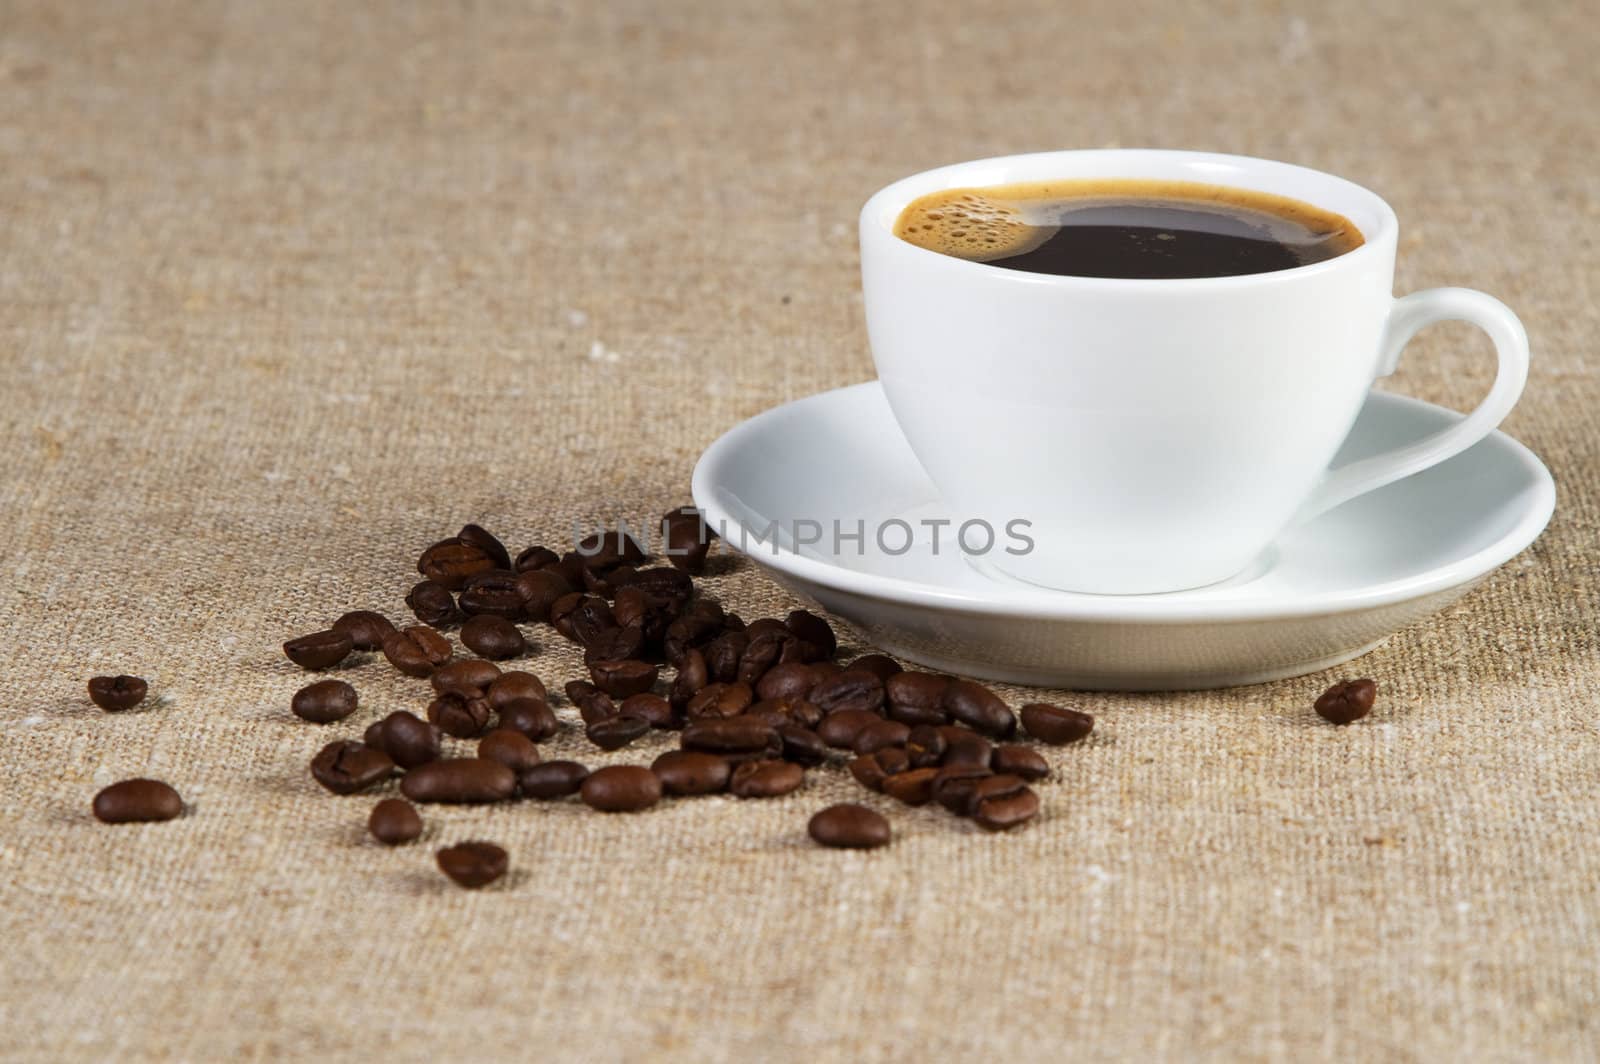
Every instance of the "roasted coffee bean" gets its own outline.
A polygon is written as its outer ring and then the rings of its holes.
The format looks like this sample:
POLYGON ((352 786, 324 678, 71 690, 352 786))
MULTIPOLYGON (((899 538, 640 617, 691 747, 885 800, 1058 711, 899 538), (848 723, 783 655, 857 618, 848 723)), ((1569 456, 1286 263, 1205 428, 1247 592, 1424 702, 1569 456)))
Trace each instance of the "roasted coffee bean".
POLYGON ((559 571, 554 569, 542 569, 519 573, 516 581, 518 591, 522 599, 524 616, 527 620, 545 622, 549 621, 553 604, 576 590, 559 571))
POLYGON ((387 660, 399 671, 407 675, 422 678, 429 677, 435 669, 449 661, 453 653, 449 641, 430 628, 422 626, 409 626, 386 639, 383 646, 383 652, 387 660))
POLYGON ((647 721, 655 729, 672 729, 679 723, 668 700, 656 694, 645 692, 626 697, 618 707, 619 715, 638 717, 647 721))
POLYGON ((668 625, 663 638, 666 659, 676 667, 680 667, 684 654, 690 649, 700 647, 721 632, 725 616, 720 604, 708 599, 696 599, 686 605, 683 613, 668 625))
POLYGON ((809 664, 815 674, 819 683, 823 680, 831 678, 846 670, 838 662, 829 660, 820 660, 809 664))
POLYGON ((609 605, 604 599, 594 596, 586 596, 580 600, 566 618, 574 639, 580 644, 585 646, 602 632, 617 626, 609 605))
POLYGON ((650 769, 660 779, 663 791, 668 795, 689 796, 717 793, 726 789, 733 769, 726 759, 712 754, 693 751, 677 750, 664 753, 656 758, 650 769))
POLYGON ((499 539, 478 525, 469 523, 459 531, 456 538, 462 542, 477 548, 492 560, 495 566, 502 569, 510 569, 512 565, 507 549, 499 539))
POLYGON ((519 629, 510 621, 502 617, 488 614, 470 617, 462 626, 460 633, 461 642, 468 649, 485 658, 500 660, 514 657, 524 652, 527 646, 526 641, 519 629))
POLYGON ((312 759, 310 769, 312 776, 329 791, 342 795, 354 793, 382 782, 393 774, 396 764, 385 752, 355 741, 344 740, 329 743, 312 759))
POLYGON ((441 751, 442 731, 438 726, 423 720, 409 712, 401 710, 393 712, 368 729, 368 744, 384 752, 400 767, 408 770, 437 759, 441 751))
POLYGON ((686 573, 673 568, 659 566, 638 570, 627 586, 655 599, 670 602, 684 603, 692 594, 694 589, 692 578, 686 573))
POLYGON ((888 747, 871 754, 858 756, 850 761, 847 766, 853 777, 865 787, 881 792, 884 780, 890 776, 908 771, 912 766, 904 750, 894 747, 888 747))
POLYGON ((501 673, 487 684, 487 696, 493 708, 500 710, 512 702, 527 699, 543 702, 548 702, 548 694, 544 684, 537 676, 529 672, 513 670, 501 673))
POLYGON ((853 670, 858 669, 871 672, 882 680, 887 688, 890 678, 902 672, 901 666, 891 658, 881 654, 868 654, 855 659, 847 666, 853 670))
POLYGON ((884 711, 888 719, 900 722, 914 728, 921 726, 938 726, 948 723, 950 717, 941 706, 925 707, 887 702, 884 711))
POLYGON ((512 567, 520 573, 525 572, 543 570, 558 563, 561 558, 558 554, 546 547, 539 545, 534 545, 523 550, 516 558, 512 567))
POLYGON ((498 726, 515 731, 537 743, 554 736, 560 729, 559 720, 546 702, 541 699, 526 698, 511 700, 498 709, 498 726))
POLYGON ((740 798, 768 798, 781 796, 799 789, 804 781, 804 768, 799 764, 781 760, 757 760, 743 762, 734 768, 729 783, 729 792, 740 798))
POLYGON ((578 707, 578 715, 582 717, 585 724, 593 724, 595 721, 617 716, 617 707, 610 696, 587 680, 573 680, 567 684, 567 701, 578 707))
POLYGON ((713 682, 731 683, 737 681, 740 660, 751 639, 744 631, 726 631, 701 647, 707 663, 708 673, 713 682))
POLYGON ((509 856, 503 848, 495 844, 482 841, 470 841, 441 849, 436 854, 437 863, 443 873, 459 886, 469 889, 481 888, 503 877, 509 868, 509 856))
POLYGON ((698 649, 688 649, 680 659, 670 693, 670 699, 673 703, 681 706, 686 705, 692 696, 708 685, 709 679, 705 658, 698 649))
MULTIPOLYGON (((900 671, 885 681, 886 698, 891 710, 898 708, 917 711, 924 711, 939 718, 938 722, 942 723, 949 719, 942 703, 951 678, 940 674, 908 671, 900 671)), ((925 719, 922 723, 935 723, 925 719)))
POLYGON ((831 747, 842 749, 850 749, 853 745, 856 737, 864 728, 879 722, 883 719, 875 713, 860 709, 844 709, 829 713, 821 720, 816 729, 820 737, 831 747))
POLYGON ((569 551, 562 555, 556 564, 550 567, 550 571, 558 572, 575 592, 584 588, 584 575, 587 569, 586 560, 575 551, 569 551))
POLYGON ((1008 738, 1016 731, 1016 717, 1000 697, 986 687, 972 680, 951 680, 943 693, 942 707, 957 721, 975 730, 997 738, 1008 738))
POLYGON ((406 605, 420 622, 435 628, 442 628, 458 623, 462 615, 450 590, 439 582, 425 579, 412 587, 405 597, 406 605))
POLYGON ((451 690, 471 690, 486 691, 501 675, 500 669, 492 662, 478 658, 451 661, 437 669, 429 676, 430 684, 436 692, 451 690))
POLYGON ((421 575, 442 585, 452 591, 459 590, 470 576, 496 567, 495 561, 477 545, 464 542, 456 536, 431 545, 420 557, 417 568, 421 575))
POLYGON ((516 789, 516 773, 499 761, 476 757, 440 759, 412 768, 401 780, 401 791, 406 797, 418 802, 455 803, 485 803, 501 801, 512 797, 516 789))
MULTIPOLYGON (((621 630, 633 630, 633 634, 627 638, 637 638, 640 646, 659 638, 670 620, 665 603, 635 586, 624 586, 617 590, 612 605, 613 617, 621 630), (647 622, 652 626, 653 637, 647 640, 645 628, 647 622)), ((640 652, 636 649, 613 656, 620 657, 634 656, 640 652)))
POLYGON ((946 749, 946 742, 938 727, 925 725, 912 728, 908 734, 905 746, 912 765, 917 768, 941 765, 946 749))
POLYGON ((884 683, 873 672, 852 669, 844 671, 820 682, 810 692, 809 699, 829 714, 839 710, 868 711, 880 716, 885 697, 884 683))
POLYGON ((940 769, 933 781, 932 788, 933 797, 943 807, 959 816, 967 816, 971 814, 972 795, 978 783, 991 777, 992 773, 988 766, 968 763, 947 764, 940 769))
POLYGON ((740 683, 712 683, 703 688, 690 698, 686 706, 686 717, 691 720, 710 718, 730 718, 742 713, 752 704, 754 693, 748 685, 740 683))
POLYGON ((584 665, 592 665, 596 662, 638 659, 645 651, 645 641, 642 629, 637 626, 611 628, 600 632, 585 646, 584 665))
POLYGON ((540 752, 534 742, 516 730, 502 727, 490 731, 479 740, 477 752, 479 758, 497 761, 505 765, 518 775, 541 762, 540 752))
POLYGON ((384 615, 368 610, 346 612, 330 625, 331 630, 341 632, 350 637, 355 650, 364 651, 380 650, 384 639, 397 629, 384 615))
POLYGON ((647 559, 648 555, 640 544, 623 529, 612 532, 598 532, 584 538, 576 544, 576 552, 590 568, 604 568, 624 563, 636 566, 647 559))
POLYGON ((1031 737, 1050 744, 1060 745, 1083 739, 1092 731, 1094 723, 1093 715, 1044 703, 1033 703, 1021 707, 1020 714, 1023 728, 1031 737))
POLYGON ((304 687, 295 693, 291 701, 292 712, 303 719, 315 723, 330 723, 347 717, 357 709, 358 696, 354 687, 345 681, 337 680, 325 680, 304 687))
POLYGON ((873 810, 855 803, 840 803, 825 808, 814 815, 808 823, 808 834, 817 843, 831 848, 870 849, 887 845, 891 839, 891 829, 887 819, 873 810))
POLYGON ((1314 708, 1318 715, 1335 725, 1347 725, 1367 715, 1375 703, 1376 683, 1367 677, 1335 684, 1316 699, 1314 708))
POLYGON ((421 817, 411 803, 402 798, 388 798, 378 802, 369 815, 368 826, 369 833, 379 842, 391 846, 403 844, 414 840, 421 835, 423 828, 421 817))
POLYGON ((748 717, 734 717, 726 719, 711 718, 689 721, 682 733, 679 745, 686 749, 722 754, 749 754, 772 750, 781 751, 782 745, 776 730, 757 719, 748 717))
POLYGON ((785 627, 799 639, 806 648, 805 661, 831 658, 837 650, 837 639, 833 630, 826 620, 806 610, 800 609, 791 612, 784 621, 785 627))
POLYGON ((820 723, 824 715, 818 706, 802 699, 775 698, 763 700, 754 704, 744 712, 760 716, 774 724, 790 723, 813 731, 820 723))
POLYGON ((579 641, 574 626, 574 615, 577 609, 584 601, 586 596, 582 592, 574 591, 555 600, 551 605, 549 623, 561 634, 568 639, 575 642, 579 641))
POLYGON ((427 719, 447 734, 457 738, 472 738, 483 734, 488 728, 493 712, 487 698, 479 692, 473 691, 451 690, 439 694, 427 707, 427 719))
POLYGON ((736 680, 753 685, 772 667, 782 663, 801 663, 801 642, 781 627, 776 630, 764 630, 750 636, 737 667, 736 680))
POLYGON ((885 747, 905 745, 911 730, 906 724, 880 719, 860 730, 852 741, 851 748, 857 755, 872 753, 885 747))
POLYGON ((178 817, 183 812, 183 802, 177 791, 165 782, 143 778, 135 778, 112 784, 98 792, 92 802, 93 816, 105 823, 153 822, 169 820, 178 817))
POLYGON ((623 698, 651 690, 657 678, 660 669, 652 664, 637 660, 622 660, 618 661, 597 661, 589 666, 590 675, 596 687, 615 698, 623 698))
POLYGON ((551 800, 576 794, 589 774, 589 770, 581 764, 568 760, 547 761, 524 771, 518 778, 519 787, 523 797, 540 800, 551 800))
POLYGON ((642 718, 618 713, 612 716, 589 724, 585 728, 586 735, 591 742, 602 749, 610 751, 623 748, 650 731, 650 722, 642 718))
POLYGON ((583 572, 584 588, 592 594, 609 599, 613 597, 635 577, 637 571, 633 566, 624 563, 602 568, 585 568, 583 572))
POLYGON ((991 760, 991 769, 998 775, 1014 775, 1026 781, 1041 780, 1049 775, 1049 766, 1047 761, 1032 748, 1014 744, 1000 745, 994 749, 991 760))
POLYGON ((763 700, 753 704, 745 710, 743 714, 755 717, 775 728, 790 721, 787 709, 788 703, 780 700, 763 700))
POLYGON ((353 643, 348 634, 330 629, 294 638, 283 644, 283 651, 290 661, 308 671, 317 671, 329 668, 342 662, 353 649, 353 643))
POLYGON ((761 699, 804 699, 819 679, 811 663, 789 662, 776 665, 766 671, 755 685, 757 697, 761 699))
POLYGON ((507 570, 494 569, 475 574, 466 581, 458 596, 458 605, 462 613, 471 616, 494 616, 515 622, 526 616, 526 601, 519 575, 507 570))
POLYGON ((90 699, 96 706, 108 712, 118 712, 130 709, 141 703, 147 695, 148 686, 144 679, 128 675, 119 675, 113 677, 101 676, 92 678, 88 681, 87 688, 90 699))
POLYGON ((776 729, 782 744, 782 759, 806 766, 821 765, 828 758, 828 748, 816 732, 794 723, 779 724, 776 729))
POLYGON ((945 750, 941 764, 945 765, 958 764, 975 764, 988 767, 992 758, 992 745, 982 736, 968 729, 953 725, 946 725, 938 729, 945 742, 945 750))
POLYGON ((911 769, 888 776, 883 780, 882 787, 884 793, 900 801, 910 805, 922 805, 933 799, 933 787, 934 781, 940 770, 933 767, 924 767, 911 769))
POLYGON ((1011 775, 997 775, 979 781, 974 785, 969 802, 970 815, 982 827, 995 831, 1015 828, 1030 819, 1037 813, 1039 804, 1037 796, 1021 778, 1011 775))
POLYGON ((661 531, 664 555, 673 566, 687 573, 699 573, 703 571, 711 540, 715 535, 706 524, 700 511, 690 506, 667 512, 661 519, 661 531))
POLYGON ((614 765, 596 770, 587 777, 580 788, 580 797, 590 807, 603 812, 636 812, 654 805, 662 795, 661 780, 647 768, 631 765, 614 765))

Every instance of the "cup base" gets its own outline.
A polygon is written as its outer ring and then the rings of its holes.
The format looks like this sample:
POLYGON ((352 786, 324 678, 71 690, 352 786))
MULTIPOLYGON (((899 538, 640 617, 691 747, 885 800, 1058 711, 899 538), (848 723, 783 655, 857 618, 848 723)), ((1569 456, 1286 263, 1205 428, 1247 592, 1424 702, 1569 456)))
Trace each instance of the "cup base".
POLYGON ((997 583, 1042 590, 1116 597, 1156 596, 1186 592, 1206 588, 1219 588, 1248 585, 1270 572, 1276 563, 1279 551, 1270 545, 1256 555, 1242 567, 1216 578, 1180 582, 1142 583, 1120 578, 1108 580, 1080 573, 1056 575, 1031 573, 1026 575, 998 563, 987 556, 963 555, 970 566, 986 578, 997 583))

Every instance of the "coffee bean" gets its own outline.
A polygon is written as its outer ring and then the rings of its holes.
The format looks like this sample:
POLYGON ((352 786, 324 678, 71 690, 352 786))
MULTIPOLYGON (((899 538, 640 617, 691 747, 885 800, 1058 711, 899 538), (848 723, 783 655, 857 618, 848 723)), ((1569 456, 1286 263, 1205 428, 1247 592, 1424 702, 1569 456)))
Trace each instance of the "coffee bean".
POLYGON ((337 680, 325 680, 303 687, 293 695, 291 702, 292 712, 303 719, 315 723, 330 723, 347 717, 357 709, 358 696, 354 687, 345 681, 337 680))
POLYGON ((474 690, 450 690, 442 693, 428 704, 427 711, 428 720, 439 727, 445 733, 457 738, 472 738, 480 735, 487 730, 492 716, 492 709, 485 696, 474 690))
POLYGON ((1059 745, 1077 741, 1091 733, 1095 719, 1089 714, 1044 703, 1033 703, 1021 707, 1020 712, 1023 727, 1029 735, 1043 742, 1059 745))
POLYGON ((1041 780, 1049 775, 1049 766, 1047 761, 1033 749, 1025 746, 1012 744, 995 747, 991 760, 991 769, 998 775, 1014 775, 1026 781, 1041 780))
POLYGON ((576 543, 576 552, 587 567, 604 569, 619 564, 637 565, 648 559, 648 555, 640 544, 626 531, 620 529, 614 532, 594 533, 576 543))
POLYGON ((418 802, 463 803, 485 803, 501 801, 512 797, 516 789, 516 774, 502 762, 483 758, 450 758, 431 761, 409 771, 401 780, 401 791, 406 797, 418 802))
POLYGON ((716 793, 726 789, 732 770, 728 760, 712 754, 694 751, 677 750, 664 753, 656 758, 650 768, 660 780, 664 792, 669 795, 688 796, 716 793))
POLYGON ((775 726, 784 723, 794 724, 809 730, 814 730, 820 723, 824 716, 820 708, 803 699, 771 698, 754 704, 745 710, 747 714, 761 716, 775 726))
POLYGON ((802 643, 785 629, 779 627, 775 630, 763 630, 750 637, 740 658, 735 675, 738 682, 754 685, 771 667, 783 663, 800 663, 802 655, 802 643))
POLYGON ((658 566, 637 571, 627 586, 653 599, 682 604, 692 595, 694 588, 692 578, 685 572, 672 568, 658 566))
POLYGON ((525 618, 526 603, 519 575, 509 570, 492 569, 473 575, 464 584, 457 599, 460 610, 468 616, 495 616, 514 622, 525 618))
POLYGON ((447 662, 453 654, 449 641, 430 628, 422 626, 410 626, 386 639, 383 646, 383 652, 387 660, 399 671, 410 676, 426 678, 437 668, 447 662))
POLYGON ((585 595, 581 592, 575 591, 557 598, 552 604, 548 621, 558 632, 571 641, 579 641, 574 626, 573 616, 578 608, 585 600, 585 595))
POLYGON ((480 888, 503 877, 509 868, 509 857, 506 851, 496 844, 480 841, 469 841, 439 850, 435 857, 442 872, 459 886, 469 889, 480 888))
POLYGON ((846 670, 819 683, 810 691, 809 700, 828 713, 842 710, 867 711, 879 715, 885 699, 884 683, 877 675, 866 670, 846 670))
POLYGON ((908 734, 905 745, 911 764, 915 767, 937 766, 942 763, 946 748, 946 741, 938 727, 925 725, 912 728, 908 734))
POLYGON ((684 749, 727 755, 761 754, 769 751, 781 752, 782 742, 775 729, 755 718, 733 717, 728 719, 709 718, 689 721, 681 735, 680 744, 684 749))
POLYGON ((729 792, 740 798, 768 798, 781 796, 792 792, 801 787, 804 781, 804 770, 801 765, 783 760, 757 760, 741 763, 735 767, 729 780, 729 792))
POLYGON ((500 669, 491 662, 480 658, 452 660, 435 670, 429 677, 430 683, 436 692, 451 690, 467 691, 472 690, 485 691, 502 675, 500 669))
POLYGON ((541 699, 514 699, 500 707, 498 713, 498 726, 518 732, 536 743, 551 738, 560 730, 559 720, 546 702, 541 699))
POLYGON ((477 573, 496 568, 495 560, 477 546, 453 537, 432 545, 420 556, 417 567, 420 574, 452 591, 460 590, 467 578, 477 573))
POLYGON ((809 691, 820 680, 811 664, 799 662, 789 662, 776 665, 766 671, 755 685, 756 696, 761 699, 805 699, 809 691))
POLYGON ((670 699, 674 704, 683 706, 699 691, 708 685, 709 681, 707 666, 704 656, 699 649, 689 649, 683 654, 677 667, 677 673, 670 690, 670 699))
POLYGON ((628 584, 636 574, 635 568, 625 563, 620 563, 612 566, 598 567, 586 567, 583 571, 583 582, 585 589, 594 595, 608 599, 614 597, 620 589, 628 584))
POLYGON ((806 766, 820 765, 828 759, 828 747, 816 732, 795 723, 779 724, 776 729, 782 744, 782 759, 806 766))
POLYGON ((524 617, 531 621, 546 622, 550 620, 552 607, 557 601, 574 592, 574 588, 559 571, 552 569, 519 572, 517 579, 517 587, 522 600, 524 617))
POLYGON ((642 718, 619 713, 610 717, 586 725, 586 735, 592 743, 604 750, 615 750, 623 748, 650 731, 650 723, 642 718))
POLYGON ((119 675, 114 677, 100 676, 91 678, 87 685, 89 697, 96 706, 107 712, 118 712, 130 709, 141 703, 147 695, 148 686, 144 679, 128 675, 119 675))
POLYGON ((969 802, 970 815, 982 827, 995 831, 1012 829, 1032 818, 1038 812, 1038 797, 1020 778, 1010 775, 996 775, 979 781, 974 785, 969 802))
POLYGON ((290 661, 308 671, 324 670, 338 664, 346 658, 353 648, 353 642, 347 634, 330 629, 294 638, 283 644, 283 651, 290 661))
POLYGON ((540 800, 551 800, 577 793, 590 772, 584 765, 568 760, 547 761, 523 771, 518 778, 519 788, 524 797, 540 800))
POLYGON ((933 785, 940 769, 932 767, 924 767, 912 769, 888 776, 883 780, 882 787, 884 793, 910 805, 922 805, 933 799, 933 785))
POLYGON ((462 626, 460 633, 461 642, 468 649, 486 658, 500 660, 514 657, 524 652, 527 645, 524 636, 512 622, 502 617, 491 614, 482 614, 470 617, 462 626))
POLYGON ((423 580, 412 587, 405 597, 405 603, 419 621, 435 628, 442 628, 459 622, 462 615, 450 590, 441 583, 431 580, 423 580))
POLYGON ((519 774, 540 763, 541 756, 535 743, 516 730, 501 727, 489 732, 478 742, 477 753, 479 758, 497 761, 519 774))
POLYGON ((312 759, 310 769, 312 776, 329 791, 342 795, 355 793, 375 785, 389 778, 395 770, 395 762, 385 752, 355 741, 344 740, 329 743, 312 759))
POLYGON ((912 767, 904 750, 890 746, 871 754, 858 756, 850 761, 847 766, 851 774, 858 782, 874 791, 881 791, 885 780, 890 776, 906 772, 912 767))
POLYGON ((478 525, 469 523, 461 529, 456 538, 464 543, 477 548, 492 560, 495 566, 502 569, 510 569, 512 565, 507 549, 499 539, 478 525))
POLYGON ((525 572, 544 570, 558 563, 560 557, 557 553, 542 545, 534 545, 523 550, 516 558, 512 567, 520 573, 525 572))
POLYGON ((932 791, 934 799, 943 807, 959 816, 970 816, 972 796, 978 783, 991 777, 992 773, 986 764, 956 763, 943 766, 933 780, 932 791))
POLYGON ((686 604, 683 613, 669 624, 663 638, 666 659, 675 666, 679 668, 683 656, 689 649, 698 648, 715 637, 722 631, 725 615, 720 605, 711 599, 698 599, 686 604))
POLYGON ((906 745, 911 729, 902 723, 880 719, 860 730, 852 741, 851 748, 857 755, 873 753, 885 747, 906 745))
POLYGON ((103 823, 153 822, 169 820, 177 817, 183 812, 183 803, 177 791, 165 782, 142 778, 135 778, 112 784, 97 793, 92 804, 93 815, 103 823))
POLYGON ((938 726, 948 723, 950 717, 941 706, 918 706, 888 702, 884 711, 887 718, 914 728, 921 726, 938 726))
POLYGON ((951 678, 943 675, 920 672, 902 671, 890 677, 885 683, 886 697, 892 714, 897 719, 906 720, 908 716, 916 717, 917 723, 934 724, 945 723, 948 719, 943 702, 951 678))
POLYGON ((714 682, 729 683, 737 681, 740 660, 751 639, 741 630, 724 632, 707 643, 702 649, 707 665, 709 678, 714 682))
POLYGON ((713 533, 705 523, 702 514, 692 507, 685 507, 665 513, 661 521, 663 553, 672 565, 688 573, 699 573, 703 570, 713 533))
MULTIPOLYGON (((620 630, 636 630, 628 636, 615 638, 637 639, 641 648, 646 642, 645 625, 649 623, 654 633, 655 638, 659 638, 670 618, 664 601, 645 592, 636 586, 628 585, 618 589, 612 604, 612 612, 620 630)), ((608 655, 617 658, 636 656, 640 651, 636 649, 619 654, 608 655)))
POLYGON ((656 681, 659 670, 655 665, 637 660, 596 661, 589 666, 590 675, 597 688, 614 698, 623 698, 650 690, 656 681))
POLYGON ((617 708, 620 715, 637 717, 646 720, 654 729, 672 729, 679 723, 675 716, 671 705, 666 698, 652 693, 644 692, 627 697, 617 708))
POLYGON ((368 745, 385 752, 399 767, 408 770, 437 759, 441 751, 442 731, 438 726, 423 720, 408 711, 394 711, 368 730, 368 745))
POLYGON ((1375 703, 1376 683, 1367 677, 1335 684, 1317 698, 1314 708, 1318 715, 1335 725, 1347 725, 1367 715, 1375 703))
POLYGON ((514 701, 529 699, 541 702, 548 702, 548 694, 544 684, 537 676, 529 672, 512 670, 501 673, 487 684, 487 696, 493 709, 500 710, 514 701))
POLYGON ((1016 717, 1000 697, 986 687, 972 680, 951 680, 943 693, 942 706, 955 720, 989 736, 1006 739, 1016 731, 1016 717))
POLYGON ((743 630, 747 637, 752 640, 770 633, 780 637, 792 637, 792 635, 781 620, 771 617, 765 617, 748 622, 743 630))
POLYGON ((419 837, 423 829, 423 823, 415 807, 409 802, 400 798, 388 798, 378 802, 369 815, 368 826, 369 833, 379 842, 391 846, 407 843, 419 837))
POLYGON ((618 626, 606 600, 595 596, 587 596, 580 599, 572 609, 564 615, 569 637, 581 645, 586 645, 602 632, 618 626))
POLYGON ((834 848, 867 849, 882 847, 891 841, 891 830, 888 820, 875 811, 855 803, 840 803, 825 808, 814 815, 808 823, 808 833, 813 840, 822 845, 834 848))
POLYGON ((865 728, 877 723, 883 719, 875 713, 860 709, 844 709, 829 713, 818 724, 816 731, 827 745, 841 749, 851 749, 857 736, 865 728))
POLYGON ((752 704, 754 692, 746 683, 712 683, 703 688, 690 698, 686 706, 686 715, 689 720, 727 718, 741 714, 752 704))
POLYGON ((849 668, 853 670, 862 670, 871 672, 887 685, 890 678, 902 672, 901 666, 890 657, 880 654, 867 654, 856 659, 850 663, 849 668))
POLYGON ((590 807, 603 812, 637 812, 654 805, 662 795, 662 784, 658 777, 647 768, 631 765, 614 765, 596 770, 587 777, 580 788, 580 797, 590 807))
POLYGON ((376 651, 381 649, 383 640, 396 631, 395 627, 384 615, 368 610, 346 612, 331 624, 331 630, 345 634, 351 639, 354 649, 362 651, 376 651))
POLYGON ((945 743, 945 749, 941 764, 945 765, 958 764, 975 764, 988 767, 992 758, 992 745, 982 736, 968 729, 953 725, 941 726, 938 730, 945 743))
POLYGON ((645 651, 645 638, 641 628, 635 625, 610 629, 599 632, 585 647, 584 662, 588 666, 601 661, 615 661, 639 658, 645 651))
POLYGON ((788 614, 784 622, 786 628, 808 648, 804 657, 808 661, 831 658, 837 650, 837 638, 831 626, 825 619, 800 608, 788 614))

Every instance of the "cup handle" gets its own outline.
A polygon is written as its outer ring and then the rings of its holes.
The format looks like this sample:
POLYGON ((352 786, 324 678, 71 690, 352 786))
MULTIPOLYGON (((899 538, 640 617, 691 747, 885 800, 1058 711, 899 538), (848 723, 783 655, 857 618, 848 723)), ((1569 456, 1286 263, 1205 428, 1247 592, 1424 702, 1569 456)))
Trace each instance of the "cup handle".
POLYGON ((1492 296, 1471 289, 1448 287, 1422 291, 1394 300, 1382 345, 1377 377, 1394 372, 1403 348, 1424 326, 1445 320, 1460 320, 1476 325, 1492 339, 1498 358, 1498 370, 1489 394, 1464 420, 1423 439, 1331 470, 1296 515, 1293 524, 1312 518, 1350 499, 1435 465, 1468 448, 1494 430, 1509 412, 1523 391, 1528 369, 1528 339, 1523 325, 1510 309, 1492 296))

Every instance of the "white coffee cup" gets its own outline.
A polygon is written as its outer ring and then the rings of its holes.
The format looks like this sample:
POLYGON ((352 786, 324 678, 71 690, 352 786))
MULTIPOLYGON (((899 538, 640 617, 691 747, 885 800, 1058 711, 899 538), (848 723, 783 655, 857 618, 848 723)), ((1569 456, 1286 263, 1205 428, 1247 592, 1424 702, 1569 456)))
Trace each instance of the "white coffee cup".
POLYGON ((1339 177, 1288 164, 1228 155, 1160 150, 1087 150, 1018 155, 942 167, 900 180, 872 196, 860 214, 860 237, 866 318, 874 360, 894 416, 947 506, 962 519, 982 519, 998 530, 1019 519, 1033 545, 992 552, 987 558, 1011 576, 1051 588, 1098 593, 1163 593, 1219 582, 1245 569, 1286 526, 1451 457, 1491 432, 1512 408, 1527 377, 1526 331, 1508 307, 1482 292, 1450 287, 1392 297, 1398 222, 1391 207, 1375 194, 1339 177), (1196 181, 1284 195, 1344 215, 1360 228, 1366 243, 1340 256, 1297 268, 1253 275, 1173 280, 1081 278, 1025 272, 956 258, 911 244, 892 234, 896 218, 911 201, 937 190, 1070 178, 1148 178, 1196 181), (1472 322, 1490 335, 1499 356, 1498 374, 1488 397, 1464 420, 1426 439, 1331 471, 1328 465, 1351 429, 1373 381, 1394 371, 1402 347, 1423 326, 1448 318, 1472 322))

